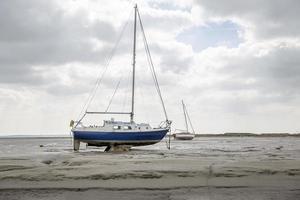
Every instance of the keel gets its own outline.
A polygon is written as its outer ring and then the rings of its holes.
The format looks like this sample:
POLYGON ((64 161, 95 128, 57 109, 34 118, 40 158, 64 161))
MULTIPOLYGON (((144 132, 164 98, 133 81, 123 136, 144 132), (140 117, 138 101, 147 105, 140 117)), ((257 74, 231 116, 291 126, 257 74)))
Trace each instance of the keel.
POLYGON ((75 139, 73 139, 73 149, 74 151, 78 151, 80 147, 80 141, 75 139))
POLYGON ((125 152, 130 150, 132 146, 128 145, 109 145, 111 146, 107 146, 105 150, 105 152, 125 152))

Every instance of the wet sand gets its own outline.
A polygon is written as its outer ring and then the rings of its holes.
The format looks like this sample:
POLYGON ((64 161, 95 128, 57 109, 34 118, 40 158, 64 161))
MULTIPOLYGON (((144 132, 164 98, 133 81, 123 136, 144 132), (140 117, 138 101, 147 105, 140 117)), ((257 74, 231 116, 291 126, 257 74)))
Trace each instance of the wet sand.
POLYGON ((290 141, 286 141, 286 145, 279 148, 277 144, 267 149, 262 144, 255 146, 249 146, 231 147, 235 141, 230 139, 228 143, 224 143, 224 148, 214 147, 207 149, 199 149, 198 145, 204 144, 200 138, 195 140, 192 147, 186 143, 175 142, 173 149, 167 150, 162 143, 152 147, 134 149, 130 152, 116 153, 104 153, 96 148, 84 149, 77 153, 72 152, 68 146, 55 144, 39 146, 41 152, 29 155, 19 154, 2 154, 0 164, 0 199, 139 199, 276 199, 300 199, 300 160, 297 154, 299 152, 297 140, 294 146, 288 146, 290 141))

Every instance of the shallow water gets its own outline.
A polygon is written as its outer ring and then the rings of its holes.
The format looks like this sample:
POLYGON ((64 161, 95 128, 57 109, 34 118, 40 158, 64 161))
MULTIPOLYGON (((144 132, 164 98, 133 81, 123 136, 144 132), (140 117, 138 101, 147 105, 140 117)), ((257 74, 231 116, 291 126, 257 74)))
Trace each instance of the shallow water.
MULTIPOLYGON (((167 139, 164 140, 157 144, 143 147, 134 147, 130 152, 120 153, 123 156, 133 156, 136 158, 149 158, 163 155, 169 157, 196 157, 209 158, 217 160, 222 160, 226 159, 226 161, 242 160, 246 159, 247 161, 276 160, 300 160, 300 138, 292 137, 273 137, 267 138, 245 137, 200 137, 190 141, 171 140, 171 150, 167 150, 167 139)), ((69 138, 32 138, 0 138, 0 158, 11 157, 26 157, 61 154, 73 154, 72 147, 72 140, 69 138)), ((100 154, 104 151, 104 148, 94 147, 86 147, 82 142, 80 152, 82 154, 92 155, 93 153, 100 154)))

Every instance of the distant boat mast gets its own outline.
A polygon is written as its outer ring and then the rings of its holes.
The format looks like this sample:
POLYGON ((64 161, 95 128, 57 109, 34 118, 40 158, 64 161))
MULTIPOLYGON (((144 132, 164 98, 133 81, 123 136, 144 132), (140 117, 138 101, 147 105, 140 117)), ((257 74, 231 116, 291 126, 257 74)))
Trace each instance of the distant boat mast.
POLYGON ((186 130, 188 132, 189 132, 188 129, 188 124, 187 117, 186 108, 184 103, 182 99, 183 112, 185 120, 186 130))
POLYGON ((189 116, 185 105, 183 99, 182 101, 183 111, 184 115, 186 128, 186 132, 190 132, 188 130, 188 122, 190 124, 193 134, 195 134, 194 128, 193 127, 189 116))

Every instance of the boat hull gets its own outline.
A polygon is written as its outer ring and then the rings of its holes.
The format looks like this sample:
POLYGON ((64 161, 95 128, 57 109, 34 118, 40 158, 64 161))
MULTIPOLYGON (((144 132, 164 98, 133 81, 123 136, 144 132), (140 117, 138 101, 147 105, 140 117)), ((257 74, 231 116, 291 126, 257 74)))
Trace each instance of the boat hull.
POLYGON ((76 130, 72 131, 73 133, 73 138, 74 140, 82 142, 87 143, 90 145, 97 146, 115 146, 119 145, 138 146, 152 145, 162 140, 167 133, 169 129, 161 129, 157 130, 146 131, 124 132, 115 132, 93 131, 86 131, 76 130))
POLYGON ((178 134, 174 134, 174 139, 179 140, 193 140, 195 136, 194 134, 186 133, 176 133, 178 134))

